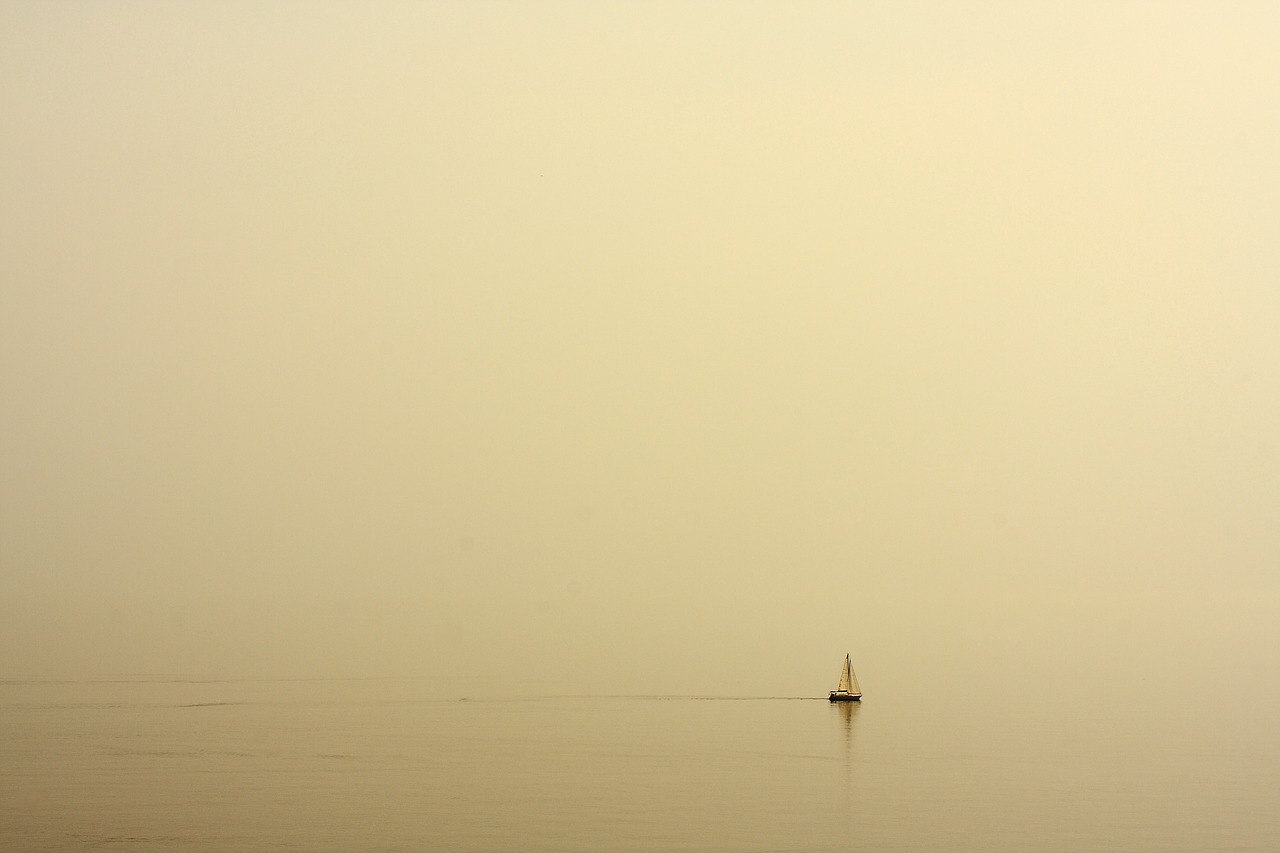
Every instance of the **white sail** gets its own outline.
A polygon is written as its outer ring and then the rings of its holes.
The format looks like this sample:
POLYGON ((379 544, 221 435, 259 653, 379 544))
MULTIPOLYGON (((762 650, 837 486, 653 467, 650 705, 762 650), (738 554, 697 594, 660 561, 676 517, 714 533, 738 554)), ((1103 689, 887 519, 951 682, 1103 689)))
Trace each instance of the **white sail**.
POLYGON ((846 673, 850 682, 849 691, 854 695, 861 696, 861 692, 859 684, 855 674, 851 666, 848 657, 846 659, 846 673))
POLYGON ((847 654, 841 672, 837 689, 830 691, 829 698, 831 702, 860 701, 862 696, 861 690, 852 666, 850 656, 847 654))
POLYGON ((838 692, 845 693, 852 692, 853 679, 850 658, 846 656, 837 690, 838 692))

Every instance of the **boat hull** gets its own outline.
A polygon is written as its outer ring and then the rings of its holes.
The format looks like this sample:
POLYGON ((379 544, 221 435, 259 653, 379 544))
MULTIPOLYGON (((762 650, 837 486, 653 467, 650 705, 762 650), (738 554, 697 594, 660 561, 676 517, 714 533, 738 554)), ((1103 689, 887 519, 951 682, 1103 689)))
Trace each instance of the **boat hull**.
POLYGON ((857 702, 861 700, 861 694, 857 694, 841 693, 832 691, 829 695, 829 702, 857 702))

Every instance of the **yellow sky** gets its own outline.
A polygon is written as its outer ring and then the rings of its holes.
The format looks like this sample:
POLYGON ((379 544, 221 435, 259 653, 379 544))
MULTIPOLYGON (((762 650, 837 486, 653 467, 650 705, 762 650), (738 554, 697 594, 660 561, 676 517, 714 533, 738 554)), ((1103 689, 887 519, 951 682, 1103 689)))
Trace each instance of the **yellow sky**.
POLYGON ((1221 663, 1277 676, 1280 558, 1280 13, 1273 3, 702 3, 149 4, 4 3, 0 14, 0 626, 0 678, 144 672, 207 675, 413 674, 466 685, 507 661, 532 682, 621 690, 620 658, 636 690, 824 688, 847 650, 866 680, 976 657, 1021 669, 1221 663))

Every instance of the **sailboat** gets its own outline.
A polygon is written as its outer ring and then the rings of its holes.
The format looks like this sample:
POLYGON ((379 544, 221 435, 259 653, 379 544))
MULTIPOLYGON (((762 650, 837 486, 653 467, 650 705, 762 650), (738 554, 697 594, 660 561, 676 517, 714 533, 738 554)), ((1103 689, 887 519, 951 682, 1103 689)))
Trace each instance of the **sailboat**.
POLYGON ((829 693, 829 701, 834 702, 860 701, 862 696, 861 690, 851 664, 850 657, 846 655, 838 687, 829 693))

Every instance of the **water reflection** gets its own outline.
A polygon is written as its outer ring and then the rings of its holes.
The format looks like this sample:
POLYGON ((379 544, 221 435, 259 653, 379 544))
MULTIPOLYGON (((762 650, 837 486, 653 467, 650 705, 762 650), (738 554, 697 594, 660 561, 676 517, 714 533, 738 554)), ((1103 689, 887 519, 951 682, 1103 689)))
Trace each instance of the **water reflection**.
MULTIPOLYGON (((861 702, 830 702, 832 718, 839 730, 839 736, 843 741, 843 754, 839 759, 843 767, 843 819, 850 822, 857 811, 856 805, 855 784, 853 771, 854 757, 853 747, 857 725, 857 718, 861 708, 861 702)), ((852 832, 852 825, 845 828, 852 832)))
POLYGON ((852 757, 852 749, 857 716, 861 707, 861 702, 831 702, 830 706, 839 726, 843 732, 845 759, 847 764, 852 757))

